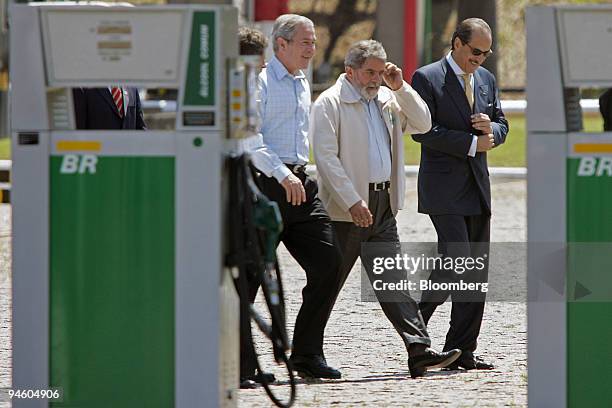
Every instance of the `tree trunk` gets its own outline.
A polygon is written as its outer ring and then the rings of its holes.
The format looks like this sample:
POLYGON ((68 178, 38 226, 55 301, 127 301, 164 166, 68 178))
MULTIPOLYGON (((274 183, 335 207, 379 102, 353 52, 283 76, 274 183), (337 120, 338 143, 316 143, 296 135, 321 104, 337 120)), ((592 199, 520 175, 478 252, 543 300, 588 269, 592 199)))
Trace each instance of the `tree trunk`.
POLYGON ((431 53, 432 60, 436 61, 443 57, 450 48, 450 44, 453 32, 457 24, 457 14, 456 12, 458 0, 432 0, 432 10, 431 53))
MULTIPOLYGON (((492 50, 497 51, 497 43, 496 12, 496 2, 492 0, 483 1, 479 0, 460 0, 457 9, 458 21, 461 21, 467 18, 476 17, 480 18, 486 21, 491 28, 493 36, 492 50)), ((494 52, 485 62, 483 66, 497 76, 497 54, 494 52)))

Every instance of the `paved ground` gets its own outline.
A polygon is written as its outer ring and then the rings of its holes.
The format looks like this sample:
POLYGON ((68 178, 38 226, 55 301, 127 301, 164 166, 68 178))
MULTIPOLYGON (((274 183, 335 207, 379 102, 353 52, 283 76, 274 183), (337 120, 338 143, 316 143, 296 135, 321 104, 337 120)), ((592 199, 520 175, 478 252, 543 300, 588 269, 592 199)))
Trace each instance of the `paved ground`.
MULTIPOLYGON (((11 351, 10 330, 11 320, 10 263, 10 206, 6 204, 0 204, 0 389, 9 387, 11 383, 11 351)), ((4 408, 7 404, 0 403, 0 407, 4 408)))
MULTIPOLYGON (((343 371, 343 380, 298 384, 297 407, 352 406, 383 407, 389 406, 412 407, 441 407, 526 406, 527 378, 526 331, 526 303, 487 303, 478 351, 487 359, 495 362, 498 369, 488 372, 431 372, 426 377, 415 380, 409 378, 405 351, 399 338, 384 316, 377 303, 360 303, 360 288, 359 265, 356 265, 336 305, 326 332, 326 353, 328 362, 343 371)), ((493 184, 494 214, 492 222, 492 240, 500 242, 523 242, 526 237, 526 220, 525 181, 497 179, 493 184)), ((0 388, 9 387, 11 370, 10 317, 10 205, 0 205, 0 388)), ((407 206, 399 218, 401 240, 407 242, 423 242, 436 240, 428 217, 416 213, 415 178, 408 181, 407 206)), ((299 293, 304 284, 304 275, 282 247, 280 252, 287 297, 289 329, 291 331, 299 303, 299 293)), ((429 329, 435 347, 441 348, 448 323, 450 305, 443 305, 432 318, 429 329)), ((262 388, 240 391, 240 406, 266 407, 272 406, 262 388)), ((282 379, 282 371, 264 358, 264 362, 282 379)), ((280 394, 286 395, 287 387, 280 385, 272 387, 280 394)), ((266 350, 264 343, 258 338, 261 352, 266 350)))
MULTIPOLYGON (((380 309, 378 303, 360 302, 360 267, 358 263, 353 270, 339 298, 326 330, 326 356, 329 364, 342 370, 343 380, 298 385, 296 407, 344 406, 391 407, 440 407, 527 406, 527 331, 525 303, 490 302, 486 305, 484 322, 479 340, 479 353, 487 359, 495 362, 497 368, 489 372, 461 372, 433 371, 423 378, 413 380, 408 375, 407 356, 402 342, 380 309)), ((494 179, 492 191, 493 199, 492 240, 500 242, 522 242, 526 240, 526 184, 524 180, 494 179)), ((434 242, 436 237, 428 217, 416 213, 415 179, 408 179, 407 208, 399 214, 400 238, 405 242, 434 242)), ((280 254, 287 300, 289 329, 291 330, 300 303, 299 292, 305 283, 304 275, 285 249, 281 248, 280 254)), ((434 347, 442 348, 448 325, 451 304, 445 304, 436 311, 428 326, 434 347)), ((271 405, 263 389, 240 391, 241 406, 266 407, 271 405)), ((287 387, 277 386, 273 389, 287 396, 287 387)), ((282 371, 274 368, 269 370, 282 376, 282 371)), ((261 350, 266 345, 260 337, 261 350)), ((268 368, 274 364, 267 358, 268 368)))

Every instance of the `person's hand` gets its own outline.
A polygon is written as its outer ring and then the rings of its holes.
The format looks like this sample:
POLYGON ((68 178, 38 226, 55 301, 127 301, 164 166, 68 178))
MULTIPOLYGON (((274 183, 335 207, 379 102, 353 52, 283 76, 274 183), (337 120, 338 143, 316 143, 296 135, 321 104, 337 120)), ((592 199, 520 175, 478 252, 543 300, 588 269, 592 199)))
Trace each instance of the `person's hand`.
POLYGON ((482 135, 477 137, 477 152, 485 152, 490 150, 495 147, 494 138, 493 134, 485 134, 487 135, 482 135))
POLYGON ((383 74, 383 79, 385 83, 391 90, 395 91, 399 89, 403 86, 402 70, 394 64, 390 62, 386 62, 385 67, 385 71, 383 74))
POLYGON ((306 194, 304 188, 300 179, 293 174, 291 174, 281 181, 281 186, 285 189, 287 201, 293 205, 299 205, 306 201, 306 194))
POLYGON ((353 221, 357 226, 365 228, 369 227, 373 222, 373 217, 366 204, 363 200, 361 200, 353 205, 349 210, 352 217, 353 221))
POLYGON ((492 134, 493 130, 491 126, 491 121, 488 115, 483 113, 472 114, 471 117, 472 126, 476 129, 481 131, 483 135, 492 134))

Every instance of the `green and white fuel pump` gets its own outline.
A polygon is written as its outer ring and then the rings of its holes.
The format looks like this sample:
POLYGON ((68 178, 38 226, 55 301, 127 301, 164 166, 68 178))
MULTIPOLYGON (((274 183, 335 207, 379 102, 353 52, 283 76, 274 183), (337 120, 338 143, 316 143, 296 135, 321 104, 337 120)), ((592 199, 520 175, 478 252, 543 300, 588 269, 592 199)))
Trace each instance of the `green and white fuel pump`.
POLYGON ((580 87, 612 88, 612 5, 579 6, 529 7, 526 14, 527 38, 528 214, 529 268, 528 348, 529 359, 528 372, 529 405, 536 407, 608 407, 612 399, 612 192, 612 133, 582 133, 582 114, 580 106, 580 87))
POLYGON ((238 56, 236 8, 228 6, 189 6, 139 7, 36 3, 15 5, 10 9, 10 90, 13 169, 13 389, 62 389, 62 401, 13 400, 15 407, 167 407, 236 406, 238 380, 238 302, 230 275, 223 266, 224 234, 224 154, 239 143, 230 138, 247 133, 255 116, 238 56), (107 87, 113 85, 178 89, 176 128, 170 131, 75 131, 71 87, 107 87))

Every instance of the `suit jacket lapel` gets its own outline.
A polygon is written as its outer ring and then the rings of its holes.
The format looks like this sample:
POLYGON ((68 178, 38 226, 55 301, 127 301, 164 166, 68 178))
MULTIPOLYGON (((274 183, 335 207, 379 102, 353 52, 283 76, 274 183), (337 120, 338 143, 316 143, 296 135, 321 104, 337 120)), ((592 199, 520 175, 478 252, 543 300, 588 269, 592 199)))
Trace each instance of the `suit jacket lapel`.
POLYGON ((475 100, 474 113, 486 113, 487 107, 488 95, 489 89, 488 85, 484 84, 478 70, 474 74, 474 81, 475 97, 474 102, 475 100))
POLYGON ((375 102, 379 110, 388 133, 389 140, 391 152, 391 157, 393 157, 393 126, 392 109, 388 106, 392 100, 387 94, 383 99, 380 90, 375 100, 375 102))
POLYGON ((96 88, 96 90, 100 93, 103 98, 111 107, 114 113, 119 117, 121 117, 119 113, 116 105, 108 88, 96 88))
POLYGON ((125 112, 123 113, 127 113, 127 107, 129 106, 130 96, 129 88, 125 87, 122 88, 123 92, 124 110, 125 112))
POLYGON ((444 86, 455 104, 466 124, 471 127, 470 117, 472 113, 467 100, 464 89, 459 82, 459 80, 454 72, 444 57, 442 61, 442 67, 445 72, 445 82, 444 86))
POLYGON ((474 73, 474 113, 481 113, 485 111, 486 106, 484 106, 484 97, 486 97, 486 91, 483 96, 483 87, 482 80, 477 69, 474 73))
POLYGON ((380 91, 377 97, 377 104, 380 111, 386 128, 388 132, 389 137, 392 142, 393 139, 393 111, 389 104, 393 102, 391 97, 381 98, 380 91))

